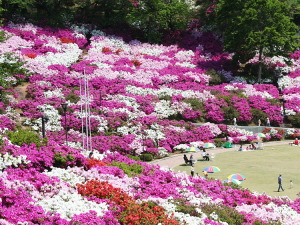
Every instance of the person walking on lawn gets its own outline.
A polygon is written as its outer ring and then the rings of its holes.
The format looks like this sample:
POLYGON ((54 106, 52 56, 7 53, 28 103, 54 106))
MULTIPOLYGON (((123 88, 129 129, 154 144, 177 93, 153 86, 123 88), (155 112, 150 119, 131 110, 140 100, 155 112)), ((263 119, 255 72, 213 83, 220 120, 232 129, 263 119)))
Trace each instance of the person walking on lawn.
POLYGON ((278 189, 278 191, 279 193, 281 188, 283 192, 284 190, 282 186, 282 177, 281 173, 278 177, 278 186, 279 184, 278 189))

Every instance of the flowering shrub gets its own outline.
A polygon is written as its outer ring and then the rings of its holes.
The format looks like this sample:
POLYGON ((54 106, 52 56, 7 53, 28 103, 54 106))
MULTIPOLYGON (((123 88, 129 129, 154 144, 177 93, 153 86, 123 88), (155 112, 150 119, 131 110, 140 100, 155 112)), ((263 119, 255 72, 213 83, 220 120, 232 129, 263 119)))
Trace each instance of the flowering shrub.
POLYGON ((119 221, 123 224, 134 224, 138 225, 143 224, 155 224, 159 223, 168 224, 179 224, 173 219, 167 217, 169 216, 164 215, 164 211, 162 207, 156 206, 152 207, 146 203, 140 204, 135 203, 133 199, 121 190, 110 185, 107 182, 89 181, 84 185, 78 185, 78 192, 83 195, 88 196, 94 196, 101 199, 108 199, 115 204, 123 208, 123 212, 118 215, 119 221))

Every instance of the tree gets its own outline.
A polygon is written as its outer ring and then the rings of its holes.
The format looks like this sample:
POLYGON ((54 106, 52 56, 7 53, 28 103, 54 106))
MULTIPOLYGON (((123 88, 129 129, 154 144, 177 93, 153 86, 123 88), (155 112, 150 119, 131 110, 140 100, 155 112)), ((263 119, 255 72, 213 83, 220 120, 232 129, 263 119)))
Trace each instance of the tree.
POLYGON ((216 15, 218 24, 221 26, 224 40, 224 50, 235 53, 233 59, 241 63, 244 63, 258 54, 259 61, 258 78, 258 83, 261 83, 263 61, 264 57, 281 56, 288 56, 289 53, 296 49, 298 43, 295 35, 298 29, 298 28, 292 21, 287 3, 282 1, 276 0, 220 0, 216 7, 216 15))
POLYGON ((192 15, 192 10, 190 10, 190 6, 184 1, 178 0, 141 0, 136 2, 135 7, 127 17, 127 20, 130 25, 134 27, 142 30, 145 34, 146 41, 150 42, 155 43, 159 42, 163 31, 174 31, 184 29, 186 29, 192 15))
POLYGON ((2 0, 2 6, 4 10, 3 14, 5 18, 10 18, 16 15, 16 14, 24 16, 28 15, 28 12, 33 8, 36 1, 37 0, 2 0))
POLYGON ((107 28, 116 26, 122 24, 126 23, 126 16, 129 12, 133 5, 130 0, 84 0, 86 1, 79 0, 75 0, 77 12, 76 18, 78 22, 90 23, 98 26, 101 28, 107 28))

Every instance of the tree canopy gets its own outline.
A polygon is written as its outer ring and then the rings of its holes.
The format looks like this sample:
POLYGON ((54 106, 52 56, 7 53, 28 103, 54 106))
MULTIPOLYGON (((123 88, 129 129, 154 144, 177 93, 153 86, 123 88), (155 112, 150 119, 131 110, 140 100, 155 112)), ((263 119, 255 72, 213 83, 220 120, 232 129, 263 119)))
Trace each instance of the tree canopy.
POLYGON ((298 42, 295 36, 298 28, 292 21, 287 3, 277 0, 220 0, 216 7, 216 21, 221 28, 224 40, 224 49, 230 52, 234 52, 234 60, 244 63, 258 54, 259 60, 258 82, 261 83, 262 68, 263 58, 269 56, 286 56, 291 52, 295 50, 298 45, 298 42))

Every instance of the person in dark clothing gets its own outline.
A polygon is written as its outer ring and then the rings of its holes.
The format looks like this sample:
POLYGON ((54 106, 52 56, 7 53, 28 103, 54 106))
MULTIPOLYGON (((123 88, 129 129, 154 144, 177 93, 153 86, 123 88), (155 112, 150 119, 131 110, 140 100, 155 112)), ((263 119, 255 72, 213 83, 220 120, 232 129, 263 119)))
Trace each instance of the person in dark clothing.
POLYGON ((183 157, 186 165, 191 162, 190 161, 190 159, 189 161, 186 155, 185 153, 183 157))
POLYGON ((281 173, 278 177, 278 182, 279 188, 278 186, 278 191, 279 193, 281 188, 283 192, 284 190, 282 186, 282 177, 281 173))

